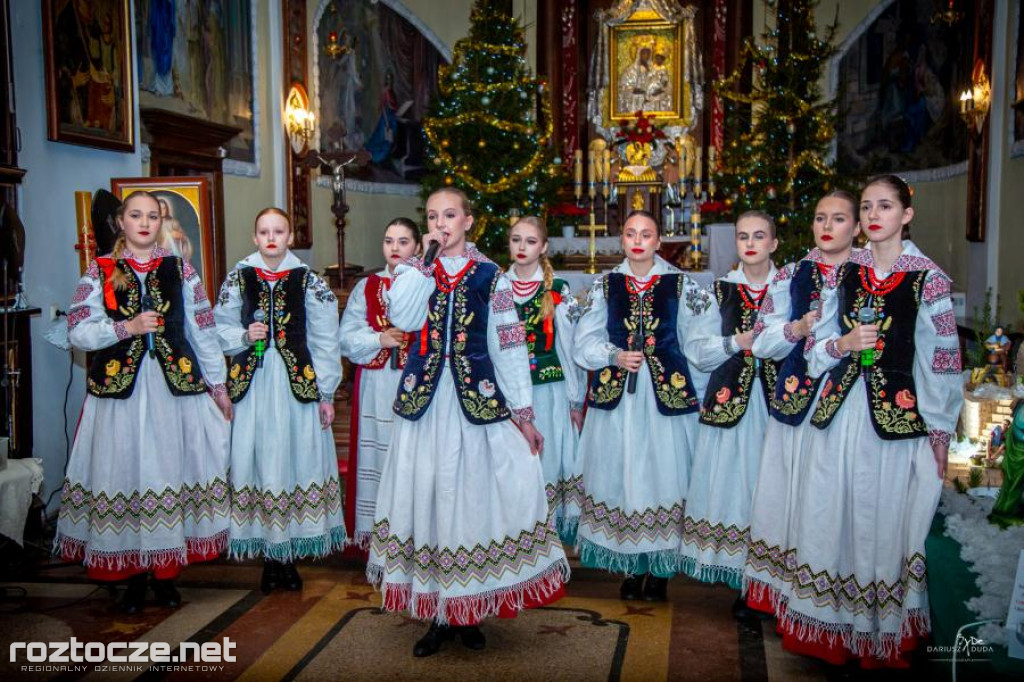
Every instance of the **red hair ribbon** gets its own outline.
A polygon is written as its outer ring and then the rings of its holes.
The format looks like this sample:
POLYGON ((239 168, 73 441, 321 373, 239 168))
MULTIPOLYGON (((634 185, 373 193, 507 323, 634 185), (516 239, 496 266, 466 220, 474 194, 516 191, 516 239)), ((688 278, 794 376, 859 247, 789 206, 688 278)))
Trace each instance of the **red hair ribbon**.
POLYGON ((104 276, 103 280, 104 302, 107 309, 114 310, 118 309, 112 280, 113 273, 116 263, 112 258, 104 257, 97 257, 96 262, 104 276))

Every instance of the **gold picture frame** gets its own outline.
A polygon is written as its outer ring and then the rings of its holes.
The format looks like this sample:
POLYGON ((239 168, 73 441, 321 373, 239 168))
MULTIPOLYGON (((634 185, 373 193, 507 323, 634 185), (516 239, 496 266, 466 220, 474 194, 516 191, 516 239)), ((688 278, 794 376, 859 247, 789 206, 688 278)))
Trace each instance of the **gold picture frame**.
POLYGON ((614 126, 624 119, 632 119, 641 109, 646 117, 656 119, 661 125, 690 125, 690 88, 684 77, 684 22, 674 23, 658 18, 631 19, 617 26, 609 26, 609 86, 605 92, 605 128, 614 126))

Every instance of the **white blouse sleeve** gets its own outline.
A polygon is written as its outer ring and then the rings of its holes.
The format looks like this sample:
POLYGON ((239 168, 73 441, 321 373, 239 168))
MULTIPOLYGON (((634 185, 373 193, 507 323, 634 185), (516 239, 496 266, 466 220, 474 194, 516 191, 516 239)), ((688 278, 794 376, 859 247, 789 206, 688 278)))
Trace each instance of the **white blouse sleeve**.
POLYGON ((757 357, 779 361, 785 359, 796 345, 804 339, 794 337, 791 332, 792 324, 790 320, 792 309, 790 290, 791 283, 797 264, 789 263, 780 270, 769 286, 754 328, 753 354, 757 357))
POLYGON ((239 270, 236 268, 231 271, 226 278, 220 290, 214 312, 217 333, 222 350, 225 354, 233 356, 241 352, 247 348, 244 336, 247 330, 241 323, 242 298, 239 283, 239 270))
POLYGON ((574 333, 574 343, 575 349, 572 356, 578 366, 586 370, 599 370, 607 366, 615 364, 616 355, 622 350, 609 341, 607 329, 607 304, 603 295, 603 276, 593 284, 588 295, 588 299, 581 316, 577 322, 574 333))
POLYGON ((556 306, 554 314, 554 323, 556 334, 555 349, 563 370, 564 379, 566 383, 566 393, 572 409, 582 409, 586 390, 586 375, 573 361, 573 340, 575 321, 579 307, 576 300, 572 295, 569 287, 566 283, 561 290, 561 302, 556 306))
POLYGON ((370 363, 379 353, 382 347, 380 343, 380 333, 374 330, 367 320, 367 313, 366 288, 368 280, 364 278, 356 283, 349 297, 344 311, 341 318, 340 329, 340 344, 341 354, 355 364, 364 365, 370 363))
POLYGON ((950 295, 950 280, 943 273, 933 270, 926 276, 922 296, 922 303, 918 311, 914 340, 915 352, 913 375, 918 396, 918 408, 928 429, 931 442, 949 443, 961 411, 963 400, 963 389, 961 375, 961 362, 956 323, 950 295))
POLYGON ((307 275, 307 281, 305 301, 307 343, 316 375, 321 402, 333 402, 335 392, 341 380, 341 357, 339 335, 338 301, 326 282, 311 270, 307 275))
POLYGON ((494 367, 497 382, 512 413, 512 419, 518 423, 533 421, 534 415, 532 404, 532 383, 524 327, 516 312, 511 285, 506 275, 500 273, 491 296, 487 335, 488 353, 494 367))
POLYGON ((421 330, 427 319, 429 299, 436 289, 436 282, 432 274, 434 264, 429 270, 423 267, 419 259, 411 258, 404 264, 398 265, 395 270, 395 277, 391 287, 386 296, 389 303, 389 314, 391 322, 395 327, 408 332, 421 330))
POLYGON ((839 305, 838 286, 826 286, 821 292, 821 314, 814 326, 811 333, 805 340, 805 357, 808 363, 808 372, 809 376, 816 378, 833 368, 846 356, 838 351, 836 343, 845 332, 841 329, 838 318, 839 314, 839 305))
POLYGON ((227 376, 225 359, 217 334, 214 314, 204 286, 194 268, 187 261, 183 263, 183 292, 186 336, 196 354, 206 382, 212 386, 224 385, 227 376))
POLYGON ((106 313, 98 266, 94 261, 78 282, 67 317, 69 340, 74 347, 89 352, 109 347, 130 336, 125 329, 124 322, 115 322, 106 313))
POLYGON ((706 373, 711 372, 725 362, 740 349, 733 339, 733 335, 722 336, 722 322, 719 308, 714 294, 702 288, 689 276, 684 275, 685 279, 677 319, 677 336, 691 368, 706 373))

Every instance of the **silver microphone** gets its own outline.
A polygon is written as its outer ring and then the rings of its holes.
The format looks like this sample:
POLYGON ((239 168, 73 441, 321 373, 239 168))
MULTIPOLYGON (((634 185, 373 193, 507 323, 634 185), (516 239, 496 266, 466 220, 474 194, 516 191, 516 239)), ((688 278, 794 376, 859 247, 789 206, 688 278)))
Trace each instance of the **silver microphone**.
MULTIPOLYGON (((254 355, 256 359, 256 367, 259 368, 263 366, 263 361, 266 348, 266 339, 259 339, 254 342, 254 355)), ((261 309, 257 309, 253 315, 254 321, 260 323, 265 323, 267 319, 267 314, 261 309)))
MULTIPOLYGON (((861 325, 868 325, 873 324, 876 320, 876 310, 870 306, 865 306, 860 308, 858 315, 858 320, 861 325)), ((874 348, 869 348, 861 351, 860 363, 862 367, 869 367, 874 365, 874 348)))

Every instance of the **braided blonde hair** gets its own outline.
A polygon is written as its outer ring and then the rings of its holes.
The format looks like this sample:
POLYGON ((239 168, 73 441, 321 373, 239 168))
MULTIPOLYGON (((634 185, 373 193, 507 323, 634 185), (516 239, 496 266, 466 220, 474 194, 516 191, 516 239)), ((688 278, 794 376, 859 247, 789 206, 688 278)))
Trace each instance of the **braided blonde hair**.
MULTIPOLYGON (((120 230, 114 244, 111 256, 114 261, 119 260, 121 254, 126 247, 126 240, 124 235, 123 222, 123 218, 129 204, 133 200, 137 197, 147 197, 157 203, 159 208, 159 198, 154 194, 148 191, 142 190, 138 190, 129 195, 122 203, 115 213, 115 216, 120 230)), ((122 291, 128 286, 127 278, 123 271, 119 268, 114 268, 110 278, 111 283, 115 290, 122 291)))
MULTIPOLYGON (((545 319, 553 314, 555 309, 554 298, 551 291, 554 278, 554 272, 547 255, 542 253, 539 258, 543 274, 543 285, 545 293, 541 303, 540 319, 545 319)), ((542 219, 536 216, 524 216, 517 221, 515 225, 524 224, 530 225, 536 228, 544 244, 548 244, 548 233, 546 225, 542 219)))

